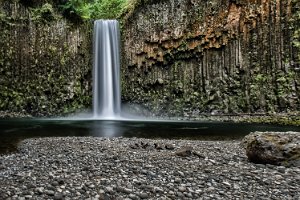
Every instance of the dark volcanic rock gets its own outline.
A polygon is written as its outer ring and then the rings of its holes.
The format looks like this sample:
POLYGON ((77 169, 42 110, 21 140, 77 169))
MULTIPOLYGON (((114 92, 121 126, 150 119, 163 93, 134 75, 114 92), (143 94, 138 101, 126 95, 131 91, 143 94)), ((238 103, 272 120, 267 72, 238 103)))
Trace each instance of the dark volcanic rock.
POLYGON ((174 153, 178 156, 186 157, 192 155, 192 153, 193 147, 189 146, 185 146, 187 147, 183 147, 179 149, 174 153))
POLYGON ((300 132, 253 132, 245 137, 242 142, 242 144, 246 150, 247 155, 249 160, 255 163, 272 164, 277 165, 296 166, 300 166, 300 132))

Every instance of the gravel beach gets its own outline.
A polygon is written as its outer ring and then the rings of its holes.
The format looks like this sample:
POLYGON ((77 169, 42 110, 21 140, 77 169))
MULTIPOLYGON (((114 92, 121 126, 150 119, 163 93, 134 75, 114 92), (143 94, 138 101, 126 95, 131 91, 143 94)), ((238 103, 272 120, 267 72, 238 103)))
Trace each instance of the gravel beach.
POLYGON ((157 140, 134 138, 104 138, 82 137, 68 137, 66 138, 41 138, 24 140, 20 145, 17 153, 0 156, 0 199, 143 199, 296 199, 300 199, 300 168, 296 167, 287 168, 282 166, 255 164, 248 162, 246 155, 240 145, 240 141, 202 141, 180 140, 157 140), (181 157, 180 151, 190 149, 192 153, 181 157))

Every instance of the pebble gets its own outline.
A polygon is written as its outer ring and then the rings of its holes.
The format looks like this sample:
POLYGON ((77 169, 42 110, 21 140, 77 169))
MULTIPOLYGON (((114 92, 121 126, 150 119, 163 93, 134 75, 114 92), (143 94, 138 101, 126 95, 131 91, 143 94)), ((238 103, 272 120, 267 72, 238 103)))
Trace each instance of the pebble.
POLYGON ((50 190, 46 190, 45 193, 50 196, 53 196, 54 195, 54 191, 50 190))
POLYGON ((113 193, 113 188, 108 186, 108 187, 105 188, 105 190, 109 193, 113 193))
POLYGON ((181 178, 175 178, 174 182, 176 183, 180 183, 181 182, 181 178))
POLYGON ((134 194, 129 194, 129 198, 133 199, 137 199, 137 196, 134 194))
POLYGON ((38 138, 24 140, 19 147, 19 152, 0 156, 0 199, 92 199, 130 199, 134 200, 143 199, 245 199, 299 199, 300 195, 300 169, 296 167, 287 168, 282 166, 255 164, 249 163, 239 141, 202 141, 180 140, 156 140, 133 138, 121 138, 65 137, 63 138, 38 138), (198 154, 192 153, 185 157, 176 155, 176 150, 190 146, 192 150, 198 154), (155 145, 156 144, 166 148, 147 148, 155 145))
POLYGON ((277 168, 278 172, 283 173, 285 173, 286 168, 284 166, 280 166, 278 167, 277 168))
POLYGON ((63 197, 62 193, 55 193, 54 198, 54 200, 59 200, 63 199, 63 197))
POLYGON ((138 196, 143 199, 144 199, 148 198, 148 194, 146 193, 140 193, 138 196))
POLYGON ((181 192, 185 192, 186 190, 186 188, 181 186, 177 188, 179 189, 178 190, 181 192))

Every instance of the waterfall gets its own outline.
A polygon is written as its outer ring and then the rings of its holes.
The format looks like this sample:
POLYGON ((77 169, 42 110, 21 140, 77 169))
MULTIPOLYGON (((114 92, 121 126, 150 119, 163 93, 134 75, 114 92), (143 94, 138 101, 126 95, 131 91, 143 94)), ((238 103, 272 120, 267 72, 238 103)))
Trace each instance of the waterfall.
POLYGON ((119 27, 118 21, 114 20, 96 20, 94 23, 93 49, 94 53, 93 68, 93 118, 110 119, 114 119, 120 117, 121 108, 120 87, 120 67, 119 44, 119 40, 120 36, 119 27))

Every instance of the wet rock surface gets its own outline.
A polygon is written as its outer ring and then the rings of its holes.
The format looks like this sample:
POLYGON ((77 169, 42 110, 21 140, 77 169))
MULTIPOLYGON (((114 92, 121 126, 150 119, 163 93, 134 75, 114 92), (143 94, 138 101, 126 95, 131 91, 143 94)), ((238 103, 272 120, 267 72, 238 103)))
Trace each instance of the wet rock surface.
POLYGON ((257 163, 264 163, 280 165, 291 166, 296 166, 300 167, 300 133, 298 132, 253 132, 245 137, 243 140, 243 143, 246 150, 246 153, 250 161, 257 163))
POLYGON ((300 168, 257 164, 249 162, 244 151, 240 146, 240 141, 201 141, 179 140, 157 140, 130 138, 97 138, 87 137, 83 138, 72 137, 68 138, 45 138, 24 140, 20 145, 18 153, 0 156, 0 199, 203 199, 233 199, 237 198, 246 199, 300 199, 300 168), (191 154, 184 157, 176 155, 177 151, 187 147, 193 147, 191 154), (160 144, 163 148, 155 148, 154 144, 160 144), (154 148, 142 147, 146 144, 154 148), (165 148, 170 145, 173 148, 165 148))

